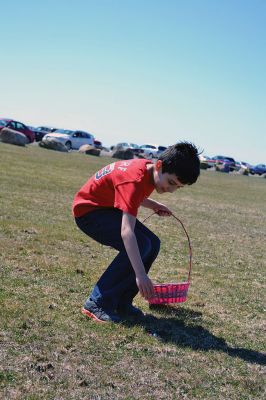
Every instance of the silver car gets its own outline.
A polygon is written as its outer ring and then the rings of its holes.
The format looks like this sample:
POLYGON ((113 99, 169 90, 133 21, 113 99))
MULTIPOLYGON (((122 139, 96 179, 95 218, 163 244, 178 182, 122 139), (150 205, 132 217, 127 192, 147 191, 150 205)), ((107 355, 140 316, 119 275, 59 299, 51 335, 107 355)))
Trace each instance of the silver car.
POLYGON ((78 149, 83 145, 85 144, 94 145, 94 136, 91 134, 87 132, 76 130, 75 131, 62 129, 58 129, 53 132, 45 135, 42 140, 49 139, 47 140, 52 139, 57 141, 60 142, 66 146, 68 150, 74 149, 78 149))
POLYGON ((164 146, 159 146, 155 144, 145 144, 140 146, 140 149, 142 149, 145 155, 149 158, 158 158, 161 153, 168 148, 164 146))

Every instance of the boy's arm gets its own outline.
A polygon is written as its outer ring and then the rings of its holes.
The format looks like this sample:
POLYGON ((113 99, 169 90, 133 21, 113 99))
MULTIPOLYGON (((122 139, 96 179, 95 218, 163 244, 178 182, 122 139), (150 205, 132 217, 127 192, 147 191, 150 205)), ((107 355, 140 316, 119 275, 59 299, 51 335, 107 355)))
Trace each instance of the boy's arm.
POLYGON ((153 295, 153 285, 151 281, 147 275, 140 255, 139 249, 134 231, 135 226, 136 218, 126 212, 123 212, 121 228, 121 236, 128 256, 136 275, 136 283, 139 289, 141 295, 147 299, 153 295))
POLYGON ((145 198, 141 204, 143 207, 148 208, 152 210, 161 216, 168 216, 172 215, 172 213, 170 209, 166 206, 165 205, 154 200, 149 198, 145 198))

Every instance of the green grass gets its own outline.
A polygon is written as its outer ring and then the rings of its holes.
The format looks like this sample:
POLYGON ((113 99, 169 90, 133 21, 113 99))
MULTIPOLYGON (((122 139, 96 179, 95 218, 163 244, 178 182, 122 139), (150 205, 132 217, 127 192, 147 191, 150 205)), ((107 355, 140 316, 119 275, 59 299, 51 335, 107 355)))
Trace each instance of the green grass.
MULTIPOLYGON (((32 146, 21 148, 0 143, 1 170, 0 217, 1 224, 0 237, 0 397, 6 399, 98 399, 205 399, 262 399, 264 394, 263 375, 265 371, 264 334, 265 291, 266 181, 261 178, 223 174, 217 172, 203 171, 197 184, 178 191, 174 195, 152 196, 168 205, 184 223, 191 237, 193 252, 192 282, 187 302, 182 305, 150 309, 142 298, 137 297, 136 302, 148 315, 144 322, 127 321, 119 325, 97 324, 86 319, 79 311, 93 285, 115 254, 113 250, 95 243, 76 228, 71 215, 71 205, 74 194, 92 173, 110 162, 110 158, 101 158, 73 153, 59 153, 32 146)), ((162 243, 161 252, 151 272, 152 279, 159 282, 176 281, 178 277, 185 278, 187 269, 187 245, 183 232, 173 219, 153 217, 146 223, 160 236, 162 243)), ((139 214, 140 220, 149 214, 144 208, 139 214)))

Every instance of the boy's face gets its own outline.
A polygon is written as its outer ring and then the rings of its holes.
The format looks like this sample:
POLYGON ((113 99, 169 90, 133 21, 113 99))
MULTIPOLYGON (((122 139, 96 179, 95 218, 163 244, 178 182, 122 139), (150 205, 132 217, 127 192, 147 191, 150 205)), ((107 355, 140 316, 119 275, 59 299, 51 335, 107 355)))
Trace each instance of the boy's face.
POLYGON ((162 172, 162 164, 161 160, 157 160, 157 161, 154 166, 154 176, 153 174, 155 188, 158 193, 163 193, 167 192, 172 193, 178 189, 185 186, 185 185, 181 183, 175 174, 163 173, 162 172))

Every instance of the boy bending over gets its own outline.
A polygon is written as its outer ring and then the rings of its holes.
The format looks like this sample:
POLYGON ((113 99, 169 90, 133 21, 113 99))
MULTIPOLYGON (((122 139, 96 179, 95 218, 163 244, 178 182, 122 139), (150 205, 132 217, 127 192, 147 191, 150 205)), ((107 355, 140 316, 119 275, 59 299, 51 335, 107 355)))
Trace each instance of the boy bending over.
POLYGON ((149 198, 154 189, 159 193, 172 193, 186 185, 191 185, 196 181, 200 173, 200 165, 197 148, 193 144, 186 142, 181 142, 170 147, 162 153, 156 163, 143 159, 136 159, 115 162, 103 168, 87 181, 75 196, 73 204, 73 213, 78 227, 87 235, 102 244, 110 246, 118 251, 117 255, 100 278, 85 303, 82 313, 98 322, 119 322, 122 316, 142 316, 143 312, 132 304, 133 299, 139 291, 144 298, 149 299, 153 293, 153 285, 147 274, 158 254, 160 246, 160 239, 136 218, 139 206, 143 206, 152 210, 160 216, 171 216, 171 211, 167 206, 149 198))

